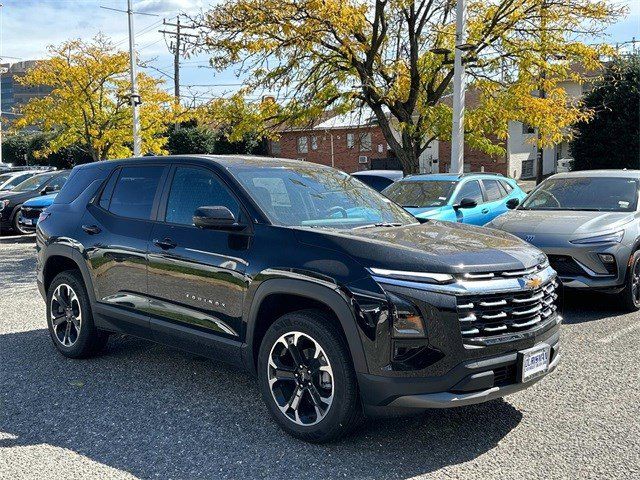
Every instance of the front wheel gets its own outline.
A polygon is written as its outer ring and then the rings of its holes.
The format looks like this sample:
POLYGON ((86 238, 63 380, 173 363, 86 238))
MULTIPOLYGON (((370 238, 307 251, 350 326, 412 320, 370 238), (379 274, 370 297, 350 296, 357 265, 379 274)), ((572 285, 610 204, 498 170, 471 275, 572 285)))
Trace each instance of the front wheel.
POLYGON ((278 319, 267 331, 261 345, 258 360, 258 380, 263 398, 276 422, 289 434, 309 442, 322 443, 337 439, 345 434, 356 425, 361 416, 356 376, 345 339, 330 317, 318 311, 306 310, 287 314, 278 319))
POLYGON ((632 312, 640 310, 640 251, 636 251, 632 255, 628 269, 625 289, 619 294, 621 298, 625 310, 632 312))

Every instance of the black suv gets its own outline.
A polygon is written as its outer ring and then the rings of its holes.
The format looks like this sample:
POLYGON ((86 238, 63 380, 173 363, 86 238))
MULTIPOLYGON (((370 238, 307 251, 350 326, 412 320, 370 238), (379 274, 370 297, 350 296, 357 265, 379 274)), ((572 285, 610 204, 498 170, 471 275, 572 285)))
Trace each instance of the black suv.
POLYGON ((525 388, 555 368, 559 360, 559 316, 556 305, 556 276, 541 251, 506 233, 458 224, 429 221, 422 224, 400 207, 347 174, 328 167, 297 161, 249 157, 179 156, 102 162, 75 167, 69 180, 37 225, 38 285, 46 301, 48 326, 55 348, 68 357, 84 357, 98 353, 112 331, 138 336, 244 367, 255 375, 269 411, 284 430, 304 440, 322 442, 337 438, 356 424, 362 414, 379 415, 472 404, 494 399, 525 388))

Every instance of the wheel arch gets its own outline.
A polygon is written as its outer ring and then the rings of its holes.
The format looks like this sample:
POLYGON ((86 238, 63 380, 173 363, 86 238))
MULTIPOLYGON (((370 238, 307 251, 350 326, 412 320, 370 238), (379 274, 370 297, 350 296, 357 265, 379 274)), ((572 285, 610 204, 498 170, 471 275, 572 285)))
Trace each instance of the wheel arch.
POLYGON ((270 279, 261 284, 256 291, 252 301, 247 320, 247 326, 243 356, 246 367, 252 374, 256 374, 257 354, 264 334, 270 325, 283 314, 295 311, 313 308, 326 311, 333 316, 339 325, 346 340, 354 367, 357 372, 367 372, 366 359, 359 334, 356 320, 345 296, 336 289, 310 281, 295 279, 270 279), (285 302, 287 306, 281 307, 274 312, 268 310, 266 318, 260 319, 261 315, 265 313, 265 306, 269 307, 273 299, 285 302))
POLYGON ((45 293, 50 284, 58 273, 66 270, 77 269, 81 274, 92 305, 95 301, 95 292, 93 288, 93 283, 88 268, 84 259, 80 252, 66 245, 52 244, 46 247, 46 256, 43 261, 42 274, 42 280, 45 293))

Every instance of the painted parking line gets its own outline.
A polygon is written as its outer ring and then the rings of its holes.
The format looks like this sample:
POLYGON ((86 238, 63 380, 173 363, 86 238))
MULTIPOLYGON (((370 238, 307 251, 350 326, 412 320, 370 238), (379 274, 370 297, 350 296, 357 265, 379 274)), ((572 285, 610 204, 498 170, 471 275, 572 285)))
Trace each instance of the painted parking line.
POLYGON ((640 329, 640 320, 639 322, 628 326, 624 328, 602 338, 598 340, 600 343, 607 344, 611 343, 616 340, 630 333, 640 329))

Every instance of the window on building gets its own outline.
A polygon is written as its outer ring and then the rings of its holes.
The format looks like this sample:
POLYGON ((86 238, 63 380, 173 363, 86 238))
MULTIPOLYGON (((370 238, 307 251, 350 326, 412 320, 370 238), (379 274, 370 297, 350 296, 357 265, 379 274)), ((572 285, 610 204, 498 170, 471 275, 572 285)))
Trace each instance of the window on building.
POLYGON ((308 139, 305 135, 304 137, 299 137, 297 141, 297 149, 298 153, 308 153, 308 139))
POLYGON ((372 147, 372 137, 370 132, 365 132, 367 133, 361 133, 359 136, 360 151, 371 151, 372 147))
POLYGON ((311 149, 313 150, 317 150, 318 148, 318 141, 317 136, 312 136, 311 139, 311 149))
POLYGON ((535 132, 535 128, 530 125, 526 123, 522 123, 522 134, 525 135, 530 134, 534 134, 535 132))
POLYGON ((347 143, 347 148, 351 149, 354 148, 355 144, 355 135, 352 133, 347 133, 346 137, 347 143))

